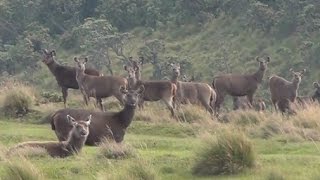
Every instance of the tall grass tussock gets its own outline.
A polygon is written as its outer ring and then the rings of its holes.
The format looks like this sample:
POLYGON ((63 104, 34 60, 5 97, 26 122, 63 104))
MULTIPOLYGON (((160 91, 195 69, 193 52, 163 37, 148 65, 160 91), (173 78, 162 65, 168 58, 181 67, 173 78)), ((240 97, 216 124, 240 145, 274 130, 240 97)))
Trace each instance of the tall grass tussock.
POLYGON ((133 157, 137 157, 135 156, 137 155, 135 149, 131 146, 127 144, 121 143, 116 143, 115 141, 109 140, 104 140, 99 146, 97 157, 100 158, 102 157, 110 159, 125 159, 133 157))
POLYGON ((192 173, 195 175, 212 175, 231 174, 235 174, 240 172, 246 168, 252 168, 255 164, 255 154, 251 142, 241 133, 226 131, 219 132, 216 138, 210 137, 205 137, 205 143, 196 153, 196 157, 195 162, 192 168, 192 173))

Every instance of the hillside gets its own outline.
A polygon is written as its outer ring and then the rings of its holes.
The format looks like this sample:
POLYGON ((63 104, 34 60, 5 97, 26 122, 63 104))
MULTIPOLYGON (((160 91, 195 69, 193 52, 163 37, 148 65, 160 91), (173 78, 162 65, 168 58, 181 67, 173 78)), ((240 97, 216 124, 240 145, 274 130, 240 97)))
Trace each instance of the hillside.
POLYGON ((89 56, 91 63, 106 74, 111 73, 125 75, 122 68, 129 56, 135 57, 144 56, 146 60, 143 77, 147 79, 162 79, 170 76, 170 71, 165 62, 181 62, 183 73, 190 77, 194 75, 197 80, 211 83, 214 75, 231 72, 236 73, 254 72, 257 67, 255 56, 270 56, 272 61, 269 66, 262 88, 257 94, 268 99, 268 90, 267 79, 272 74, 277 74, 291 80, 290 67, 297 71, 306 68, 308 72, 301 84, 300 94, 305 95, 312 93, 312 81, 318 81, 320 60, 318 60, 319 52, 320 25, 319 2, 311 0, 301 2, 289 1, 284 2, 275 0, 271 1, 256 0, 226 1, 215 0, 209 1, 202 0, 191 2, 180 0, 175 1, 131 0, 123 2, 118 2, 113 0, 103 1, 74 1, 74 3, 59 1, 39 1, 32 3, 25 1, 13 1, 1 0, 0 7, 1 12, 0 31, 0 60, 2 64, 0 72, 5 72, 31 82, 46 89, 58 88, 53 84, 54 80, 46 68, 41 62, 41 48, 56 49, 58 58, 61 62, 73 65, 72 58, 77 55, 89 56))

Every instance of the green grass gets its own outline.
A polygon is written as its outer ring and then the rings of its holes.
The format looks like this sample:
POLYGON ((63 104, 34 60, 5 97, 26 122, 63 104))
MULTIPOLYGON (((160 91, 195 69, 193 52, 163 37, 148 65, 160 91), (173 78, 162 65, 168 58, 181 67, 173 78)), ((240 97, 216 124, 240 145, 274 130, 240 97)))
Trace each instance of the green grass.
MULTIPOLYGON (((278 137, 264 139, 252 138, 253 145, 257 155, 257 164, 255 168, 246 170, 238 175, 197 177, 191 174, 194 154, 202 143, 195 128, 191 125, 174 123, 167 124, 161 123, 149 123, 134 121, 125 138, 124 143, 128 143, 134 148, 137 153, 137 157, 131 157, 124 159, 116 160, 104 158, 98 158, 99 151, 98 147, 85 147, 80 156, 69 157, 65 159, 55 159, 44 156, 39 157, 35 156, 27 158, 46 178, 53 179, 95 179, 100 178, 116 169, 120 172, 131 172, 132 164, 138 160, 149 166, 150 172, 138 172, 145 176, 151 176, 157 179, 264 179, 277 176, 285 177, 287 179, 307 179, 319 177, 318 169, 320 168, 319 143, 310 141, 294 142, 288 142, 280 141, 278 137), (189 129, 195 129, 193 132, 189 129)), ((30 140, 55 140, 56 138, 54 133, 50 128, 48 124, 42 125, 38 125, 27 123, 23 123, 12 120, 0 120, 0 143, 6 146, 10 147, 17 143, 30 140)), ((0 178, 5 174, 4 161, 0 161, 0 178)))

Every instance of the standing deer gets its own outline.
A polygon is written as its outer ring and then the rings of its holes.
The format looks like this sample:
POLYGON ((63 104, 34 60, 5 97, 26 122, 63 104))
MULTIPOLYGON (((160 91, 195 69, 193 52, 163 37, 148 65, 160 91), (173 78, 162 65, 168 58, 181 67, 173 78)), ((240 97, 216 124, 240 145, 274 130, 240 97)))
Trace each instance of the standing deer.
POLYGON ((68 115, 63 116, 66 120, 65 126, 69 128, 68 134, 67 132, 66 135, 65 141, 57 142, 26 142, 19 144, 16 146, 10 149, 8 153, 11 154, 15 151, 21 148, 31 147, 38 148, 44 148, 49 155, 53 157, 59 157, 63 158, 74 154, 78 154, 81 150, 84 145, 84 144, 87 139, 89 132, 89 126, 91 122, 91 115, 87 115, 89 116, 84 121, 80 119, 75 120, 72 116, 68 115))
POLYGON ((316 82, 314 82, 313 85, 316 90, 313 94, 312 96, 297 96, 297 100, 300 106, 301 104, 304 107, 306 107, 306 105, 311 104, 315 102, 319 103, 320 101, 320 87, 318 83, 316 82))
POLYGON ((100 76, 98 77, 85 74, 85 66, 88 60, 86 57, 83 61, 82 61, 75 57, 74 60, 77 64, 78 68, 76 68, 76 81, 77 81, 81 91, 83 94, 85 98, 85 103, 88 104, 88 101, 90 97, 92 97, 96 98, 96 101, 102 111, 104 111, 104 109, 102 103, 102 98, 106 98, 112 96, 116 97, 120 102, 122 105, 123 103, 123 95, 119 90, 120 87, 127 87, 128 83, 126 79, 118 76, 100 76))
POLYGON ((251 106, 252 106, 254 93, 257 89, 259 84, 263 81, 263 77, 267 68, 267 65, 270 61, 270 57, 261 60, 261 58, 257 57, 256 60, 259 64, 259 68, 255 73, 251 74, 246 74, 242 75, 236 74, 227 74, 214 77, 212 85, 215 90, 217 94, 217 100, 215 106, 217 112, 219 111, 221 103, 225 100, 224 99, 227 94, 233 96, 247 96, 248 99, 251 106))
POLYGON ((177 87, 177 92, 175 98, 175 103, 179 108, 181 103, 184 104, 199 104, 203 106, 212 116, 213 111, 212 107, 214 104, 216 100, 216 94, 214 90, 207 84, 206 83, 194 82, 183 82, 178 80, 178 79, 180 75, 180 65, 178 64, 171 64, 172 68, 172 75, 171 82, 175 84, 177 87))
POLYGON ((289 106, 288 104, 291 102, 294 103, 297 97, 298 93, 299 85, 301 81, 301 78, 306 71, 305 68, 303 71, 297 72, 296 72, 291 69, 289 70, 293 73, 293 78, 292 82, 288 81, 285 79, 281 77, 274 75, 269 79, 269 83, 271 95, 271 99, 274 106, 275 110, 277 110, 277 105, 279 106, 278 102, 279 103, 280 102, 282 107, 280 110, 287 108, 288 110, 289 106))
POLYGON ((51 124, 52 130, 54 130, 59 140, 60 141, 64 141, 67 137, 70 130, 70 126, 68 126, 68 122, 66 118, 66 114, 70 114, 77 119, 88 116, 90 113, 92 116, 92 120, 89 128, 90 132, 86 141, 86 145, 97 145, 106 138, 110 138, 118 142, 122 142, 125 134, 126 129, 128 128, 132 121, 135 113, 137 103, 139 99, 143 93, 145 87, 141 86, 136 90, 127 90, 122 86, 119 90, 124 96, 124 107, 121 111, 117 112, 95 112, 90 110, 80 109, 63 109, 59 110, 52 114, 48 117, 51 124))
POLYGON ((169 81, 160 80, 154 81, 142 81, 141 78, 141 74, 140 67, 137 62, 134 62, 134 67, 132 67, 124 66, 124 68, 128 73, 128 80, 129 88, 131 89, 135 89, 140 86, 143 85, 145 88, 145 90, 142 97, 140 98, 139 103, 139 107, 143 109, 144 100, 145 101, 157 101, 162 100, 166 105, 170 111, 172 116, 175 116, 173 105, 173 97, 175 96, 177 88, 175 84, 174 84, 169 81))
MULTIPOLYGON (((49 52, 45 49, 43 51, 43 58, 42 62, 47 65, 47 66, 51 72, 55 77, 58 84, 61 88, 63 97, 64 105, 65 109, 67 105, 66 102, 67 102, 68 90, 69 88, 74 89, 79 89, 78 82, 77 84, 76 77, 76 68, 68 66, 61 65, 56 62, 55 60, 56 52, 53 50, 49 52)), ((94 76, 98 76, 103 75, 96 70, 87 68, 85 72, 87 74, 94 76)))

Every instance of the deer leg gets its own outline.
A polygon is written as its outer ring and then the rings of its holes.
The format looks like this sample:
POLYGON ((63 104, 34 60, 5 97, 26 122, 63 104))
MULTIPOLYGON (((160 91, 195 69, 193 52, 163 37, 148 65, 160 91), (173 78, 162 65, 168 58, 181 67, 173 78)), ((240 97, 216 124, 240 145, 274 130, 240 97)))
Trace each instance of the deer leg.
POLYGON ((102 99, 100 98, 96 98, 96 102, 99 107, 102 111, 106 111, 105 110, 102 104, 102 99))
POLYGON ((253 107, 253 94, 249 94, 248 96, 247 94, 247 98, 249 102, 248 104, 250 109, 254 108, 253 107))
POLYGON ((62 87, 62 92, 64 104, 65 109, 67 106, 66 102, 67 100, 68 92, 68 88, 62 87))
POLYGON ((215 104, 215 108, 216 116, 218 116, 220 110, 220 106, 224 100, 225 94, 219 94, 218 92, 217 97, 217 99, 215 104))
POLYGON ((175 115, 173 107, 173 103, 172 98, 168 99, 163 99, 163 101, 166 105, 170 111, 171 112, 171 116, 174 117, 175 115))

